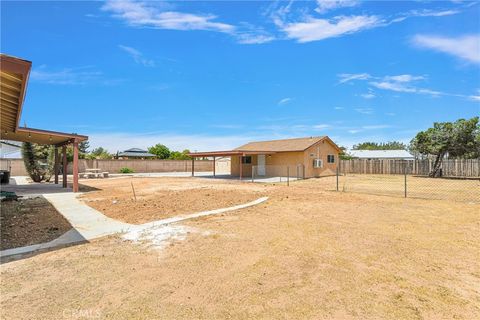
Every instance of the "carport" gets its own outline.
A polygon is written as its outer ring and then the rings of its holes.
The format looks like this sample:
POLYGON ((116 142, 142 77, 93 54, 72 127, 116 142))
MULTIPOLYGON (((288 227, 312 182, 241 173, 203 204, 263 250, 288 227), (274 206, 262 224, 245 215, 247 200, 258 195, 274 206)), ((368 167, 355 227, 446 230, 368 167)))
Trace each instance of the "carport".
POLYGON ((79 151, 78 146, 80 142, 88 140, 87 136, 25 127, 20 127, 19 123, 32 63, 29 61, 7 55, 0 54, 1 84, 1 105, 0 138, 3 140, 8 140, 33 143, 47 145, 52 145, 55 147, 54 170, 55 184, 59 184, 59 170, 61 163, 63 166, 63 187, 67 189, 67 145, 73 145, 73 192, 78 192, 79 188, 78 181, 78 159, 79 151), (61 155, 59 152, 61 148, 61 155))
MULTIPOLYGON (((195 158, 213 158, 213 176, 215 177, 216 173, 215 172, 215 161, 217 157, 238 157, 240 163, 242 163, 242 158, 253 155, 266 155, 273 154, 276 152, 260 151, 244 151, 231 150, 227 151, 222 151, 200 152, 196 152, 187 154, 192 158, 192 176, 194 176, 195 158)), ((242 164, 239 167, 239 180, 243 179, 242 164)))

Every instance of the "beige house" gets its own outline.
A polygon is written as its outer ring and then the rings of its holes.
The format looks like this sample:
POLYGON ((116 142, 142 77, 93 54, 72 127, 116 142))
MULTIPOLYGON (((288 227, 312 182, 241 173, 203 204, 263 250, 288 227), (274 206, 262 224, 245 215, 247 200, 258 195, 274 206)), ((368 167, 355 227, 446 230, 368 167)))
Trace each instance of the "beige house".
POLYGON ((191 153, 192 158, 199 157, 220 157, 231 156, 231 175, 243 178, 258 177, 287 176, 305 178, 317 177, 335 174, 338 162, 338 155, 341 149, 327 136, 313 137, 251 142, 230 151, 201 152, 191 153))

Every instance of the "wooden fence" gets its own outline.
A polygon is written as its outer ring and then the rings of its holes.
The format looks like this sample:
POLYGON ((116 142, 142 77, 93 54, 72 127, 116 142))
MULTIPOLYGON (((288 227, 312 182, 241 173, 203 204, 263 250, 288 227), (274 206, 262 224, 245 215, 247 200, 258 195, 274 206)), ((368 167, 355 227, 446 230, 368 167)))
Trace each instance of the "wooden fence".
MULTIPOLYGON (((339 167, 340 173, 373 174, 406 174, 404 173, 415 175, 428 175, 434 165, 434 160, 430 159, 420 160, 391 160, 383 159, 379 160, 359 159, 354 159, 350 160, 340 160, 340 165, 339 167)), ((480 159, 445 159, 442 163, 442 175, 446 177, 480 177, 480 159)))

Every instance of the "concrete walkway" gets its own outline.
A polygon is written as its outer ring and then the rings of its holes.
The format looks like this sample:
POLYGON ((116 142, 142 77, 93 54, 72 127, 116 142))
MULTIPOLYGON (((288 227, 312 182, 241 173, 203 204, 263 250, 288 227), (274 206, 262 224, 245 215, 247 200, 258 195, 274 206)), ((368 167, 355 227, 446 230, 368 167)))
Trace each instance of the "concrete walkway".
POLYGON ((248 203, 231 207, 183 215, 138 225, 130 224, 118 221, 107 217, 100 212, 88 206, 80 201, 75 193, 59 193, 55 194, 42 194, 69 222, 73 228, 55 240, 45 243, 0 251, 0 257, 2 258, 19 254, 23 254, 70 244, 75 243, 84 242, 112 234, 134 231, 140 232, 149 228, 170 224, 190 219, 232 211, 256 205, 267 200, 269 197, 263 197, 248 203))

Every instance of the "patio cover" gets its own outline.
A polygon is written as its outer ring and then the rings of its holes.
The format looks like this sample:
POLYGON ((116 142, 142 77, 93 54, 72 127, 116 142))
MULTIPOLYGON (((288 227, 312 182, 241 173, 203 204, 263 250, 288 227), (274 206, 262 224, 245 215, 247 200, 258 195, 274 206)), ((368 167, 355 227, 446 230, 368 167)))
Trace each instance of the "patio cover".
MULTIPOLYGON (((74 159, 73 164, 74 170, 74 181, 73 190, 78 192, 78 143, 87 140, 88 136, 23 127, 19 127, 19 123, 23 106, 32 62, 4 54, 0 54, 0 96, 1 100, 0 109, 0 139, 35 143, 53 145, 57 147, 63 146, 64 152, 64 187, 66 187, 66 161, 65 146, 72 143, 74 147, 74 159)), ((58 152, 56 147, 55 176, 55 182, 58 183, 58 152)))

